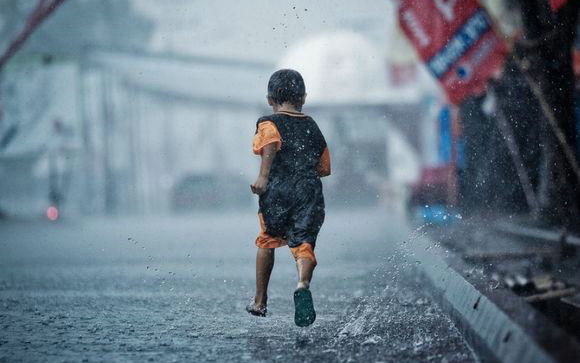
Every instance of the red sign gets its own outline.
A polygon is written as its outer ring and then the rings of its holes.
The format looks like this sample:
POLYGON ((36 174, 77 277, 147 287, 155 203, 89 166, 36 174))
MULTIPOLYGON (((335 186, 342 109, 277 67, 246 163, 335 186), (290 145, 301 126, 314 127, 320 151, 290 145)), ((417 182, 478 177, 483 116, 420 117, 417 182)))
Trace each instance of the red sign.
POLYGON ((567 0, 550 0, 550 4, 553 10, 556 11, 557 11, 563 6, 567 3, 567 0))
POLYGON ((456 103, 460 102, 470 95, 480 93, 485 90, 487 80, 493 76, 502 66, 506 51, 504 43, 496 34, 493 29, 491 20, 485 9, 480 6, 477 0, 401 0, 399 11, 399 22, 404 32, 417 50, 420 57, 425 63, 430 72, 434 75, 443 86, 451 102, 456 103))

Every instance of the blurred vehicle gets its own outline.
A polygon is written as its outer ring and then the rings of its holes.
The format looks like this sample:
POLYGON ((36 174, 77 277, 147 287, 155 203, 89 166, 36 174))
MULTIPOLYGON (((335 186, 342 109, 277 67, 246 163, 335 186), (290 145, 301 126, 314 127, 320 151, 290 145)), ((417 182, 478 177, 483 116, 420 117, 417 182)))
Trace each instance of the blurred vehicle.
POLYGON ((236 175, 228 174, 189 174, 180 179, 171 190, 171 210, 175 212, 188 212, 198 210, 212 210, 238 208, 249 207, 252 203, 252 195, 247 180, 236 175))
POLYGON ((454 214, 454 207, 457 202, 457 168, 462 166, 462 142, 459 137, 451 106, 443 105, 438 113, 433 126, 432 132, 425 133, 424 142, 423 149, 428 155, 423 156, 430 161, 422 166, 418 180, 410 185, 410 194, 408 202, 408 208, 410 215, 418 218, 420 223, 448 224, 452 221, 446 217, 454 214))
POLYGON ((443 165, 445 166, 431 167, 426 167, 422 169, 419 180, 411 186, 411 194, 409 204, 412 206, 435 205, 433 204, 445 205, 449 204, 450 182, 451 178, 453 178, 454 170, 451 165, 443 165))

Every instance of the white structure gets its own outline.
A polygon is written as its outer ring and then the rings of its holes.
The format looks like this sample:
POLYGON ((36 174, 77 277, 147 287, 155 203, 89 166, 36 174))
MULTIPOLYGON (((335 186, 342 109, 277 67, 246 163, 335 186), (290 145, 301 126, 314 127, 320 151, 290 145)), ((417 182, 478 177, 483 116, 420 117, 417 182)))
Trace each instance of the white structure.
POLYGON ((339 32, 319 35, 299 43, 291 48, 279 64, 280 68, 293 68, 299 71, 303 76, 307 85, 308 99, 309 104, 317 105, 350 104, 370 104, 385 103, 391 96, 387 87, 388 78, 385 66, 385 56, 362 36, 352 32, 339 32))
MULTIPOLYGON (((333 159, 335 177, 328 180, 330 195, 339 201, 354 190, 367 190, 374 195, 365 196, 377 199, 377 194, 388 194, 393 185, 402 185, 412 182, 418 177, 419 167, 417 153, 406 138, 399 126, 406 123, 415 124, 412 107, 416 109, 424 93, 420 87, 392 87, 385 54, 359 34, 351 32, 337 32, 318 35, 297 43, 278 63, 278 68, 290 68, 298 70, 305 79, 307 95, 305 110, 316 118, 330 145, 333 159), (355 186, 360 180, 368 185, 355 186), (410 119, 405 121, 406 114, 410 119)), ((352 197, 362 199, 366 197, 355 193, 352 197)))

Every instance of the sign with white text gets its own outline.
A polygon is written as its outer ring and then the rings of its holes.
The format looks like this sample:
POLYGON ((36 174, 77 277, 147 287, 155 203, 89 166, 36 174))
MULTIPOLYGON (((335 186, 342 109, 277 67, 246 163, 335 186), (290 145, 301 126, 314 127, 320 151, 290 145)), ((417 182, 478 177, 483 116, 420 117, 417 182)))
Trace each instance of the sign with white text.
POLYGON ((451 102, 456 103, 460 102, 470 95, 480 93, 485 90, 487 80, 493 76, 502 66, 506 51, 505 45, 495 32, 490 17, 484 8, 480 6, 477 0, 402 0, 399 10, 399 20, 401 28, 416 49, 419 55, 431 73, 443 86, 451 102))

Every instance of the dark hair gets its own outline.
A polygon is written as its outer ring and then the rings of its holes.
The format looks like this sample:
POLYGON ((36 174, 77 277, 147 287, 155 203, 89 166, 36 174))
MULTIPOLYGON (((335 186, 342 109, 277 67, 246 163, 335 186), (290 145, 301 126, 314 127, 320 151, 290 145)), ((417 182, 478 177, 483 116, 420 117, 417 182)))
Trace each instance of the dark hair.
POLYGON ((280 104, 287 102, 295 106, 300 107, 302 104, 302 100, 305 94, 305 84, 303 79, 299 72, 291 69, 282 69, 273 73, 268 83, 268 95, 275 103, 280 104))

